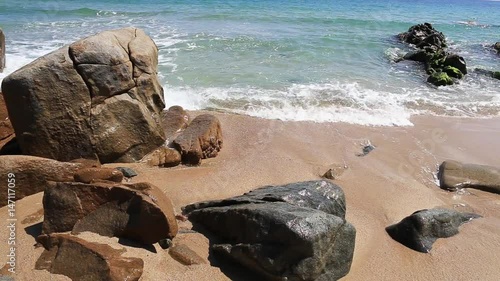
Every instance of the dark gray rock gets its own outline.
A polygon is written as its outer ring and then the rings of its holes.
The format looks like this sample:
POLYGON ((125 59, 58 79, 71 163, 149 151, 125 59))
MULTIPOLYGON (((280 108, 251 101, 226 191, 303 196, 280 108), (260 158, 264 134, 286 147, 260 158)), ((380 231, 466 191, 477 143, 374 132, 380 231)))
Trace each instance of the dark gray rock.
POLYGON ((326 181, 312 181, 281 186, 271 186, 258 189, 244 195, 224 200, 194 204, 183 209, 189 213, 189 219, 197 226, 202 226, 201 231, 208 231, 217 236, 217 243, 212 244, 212 249, 217 253, 228 257, 256 272, 261 274, 268 280, 338 280, 349 272, 353 256, 356 231, 353 226, 344 219, 345 211, 345 199, 342 191, 338 186, 326 181))
POLYGON ((127 178, 130 178, 134 177, 138 175, 133 169, 126 167, 117 167, 116 169, 122 172, 123 176, 127 178))
POLYGON ((444 66, 449 66, 454 67, 461 71, 463 74, 467 74, 467 70, 466 63, 464 58, 458 55, 454 54, 449 54, 446 58, 444 62, 444 66))
POLYGON ((386 228, 387 233, 395 240, 404 245, 416 251, 427 253, 431 250, 434 242, 439 238, 447 238, 455 235, 459 233, 459 226, 473 219, 481 217, 479 215, 471 213, 461 213, 453 210, 434 208, 436 209, 426 209, 418 211, 405 218, 400 222, 386 228))
POLYGON ((500 42, 496 42, 493 46, 494 49, 499 53, 500 53, 500 42))
POLYGON ((491 166, 472 164, 465 164, 455 161, 448 160, 442 163, 439 168, 438 177, 440 181, 440 188, 448 190, 456 190, 462 188, 473 188, 494 193, 500 194, 500 168, 491 166))

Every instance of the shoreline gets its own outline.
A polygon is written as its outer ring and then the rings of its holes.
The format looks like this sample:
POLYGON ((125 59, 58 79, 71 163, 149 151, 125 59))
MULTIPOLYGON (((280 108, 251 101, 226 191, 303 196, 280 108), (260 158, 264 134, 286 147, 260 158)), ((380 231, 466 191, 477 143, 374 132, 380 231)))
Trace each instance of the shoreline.
MULTIPOLYGON (((388 278, 400 280, 495 280, 500 274, 500 268, 494 266, 500 252, 500 212, 500 199, 498 195, 470 189, 466 193, 442 191, 435 183, 434 174, 442 161, 449 159, 471 163, 499 166, 500 118, 480 119, 415 116, 411 127, 378 127, 336 123, 295 122, 263 119, 241 115, 210 112, 218 117, 222 125, 224 144, 218 157, 204 160, 199 167, 180 166, 172 168, 147 167, 143 164, 106 164, 105 167, 125 166, 133 168, 140 174, 130 182, 147 181, 159 187, 173 202, 175 211, 180 215, 182 207, 190 203, 234 196, 262 186, 318 179, 332 163, 349 167, 339 179, 332 181, 344 189, 347 205, 347 219, 357 230, 354 258, 350 273, 341 280, 382 280, 388 278), (450 238, 437 240, 430 254, 422 254, 409 249, 391 239, 384 229, 418 210, 437 206, 478 213, 484 217, 461 226, 459 235, 450 238), (368 141, 376 148, 366 156, 357 156, 368 141)), ((173 259, 156 244, 156 254, 144 249, 125 246, 116 242, 111 246, 128 249, 125 255, 143 258, 145 265, 142 280, 232 280, 246 280, 244 271, 235 275, 210 264, 207 238, 190 230, 191 223, 179 222, 180 232, 174 241, 183 241, 205 260, 207 264, 184 266, 173 259)), ((34 237, 29 234, 36 230, 41 218, 34 222, 20 225, 17 235, 19 264, 16 276, 20 280, 70 280, 66 277, 32 269, 42 249, 33 249, 34 237)), ((17 217, 20 222, 27 216, 41 209, 42 192, 17 201, 17 217)), ((7 206, 0 209, 0 219, 6 222, 7 206)), ((7 250, 7 243, 1 243, 0 250, 4 254, 7 250)), ((100 241, 96 235, 85 233, 85 237, 100 241)), ((7 237, 7 228, 1 228, 0 235, 7 237)), ((206 112, 190 111, 191 117, 206 112)))

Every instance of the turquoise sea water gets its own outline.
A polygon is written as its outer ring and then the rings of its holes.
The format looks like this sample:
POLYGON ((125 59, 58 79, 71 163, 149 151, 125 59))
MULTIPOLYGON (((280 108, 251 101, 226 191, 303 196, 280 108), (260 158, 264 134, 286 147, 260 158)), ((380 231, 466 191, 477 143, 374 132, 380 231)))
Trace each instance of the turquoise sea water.
POLYGON ((178 104, 190 109, 218 109, 267 118, 290 120, 341 121, 360 124, 381 125, 410 125, 409 117, 414 114, 429 114, 476 117, 497 116, 500 111, 500 81, 472 73, 458 84, 450 87, 433 88, 424 82, 426 77, 420 66, 412 62, 393 63, 394 59, 408 51, 409 47, 398 42, 394 36, 417 23, 430 22, 447 36, 451 49, 466 58, 470 71, 476 67, 500 71, 500 57, 489 47, 500 39, 500 2, 476 0, 411 1, 403 0, 370 1, 348 0, 333 1, 323 0, 299 1, 270 0, 198 1, 145 0, 139 1, 121 0, 57 1, 1 0, 0 5, 0 25, 6 34, 8 67, 0 79, 40 56, 78 39, 104 30, 130 26, 142 28, 154 39, 159 49, 159 71, 168 105, 178 104))

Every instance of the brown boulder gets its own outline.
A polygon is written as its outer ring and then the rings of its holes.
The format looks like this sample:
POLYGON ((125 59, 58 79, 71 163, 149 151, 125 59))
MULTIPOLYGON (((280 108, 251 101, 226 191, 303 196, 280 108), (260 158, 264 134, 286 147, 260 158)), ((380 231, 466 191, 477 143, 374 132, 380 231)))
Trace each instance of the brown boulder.
POLYGON ((180 152, 172 148, 164 147, 160 147, 143 158, 141 161, 142 162, 146 163, 151 166, 168 167, 173 167, 179 165, 181 162, 181 156, 180 152))
POLYGON ((91 184, 75 183, 59 183, 46 189, 44 195, 43 202, 45 213, 42 229, 44 234, 72 231, 73 234, 89 231, 105 236, 127 238, 145 244, 152 244, 166 238, 173 238, 177 233, 178 228, 172 204, 162 191, 152 185, 147 183, 124 185, 100 182, 91 184))
POLYGON ((15 130, 22 152, 26 154, 66 161, 73 159, 93 157, 96 153, 102 163, 115 162, 134 162, 165 142, 165 138, 159 115, 164 108, 163 91, 157 79, 157 46, 141 29, 131 28, 106 31, 71 44, 38 59, 3 79, 2 88, 12 124, 15 130))
MULTIPOLYGON (((33 194, 44 191, 47 186, 52 182, 72 181, 74 174, 83 164, 60 162, 55 160, 29 156, 9 156, 0 156, 0 182, 7 184, 8 180, 14 181, 15 187, 15 198, 12 197, 13 200, 18 200, 33 194)), ((0 189, 0 197, 7 199, 9 190, 6 187, 0 189)), ((7 206, 7 200, 0 200, 0 206, 7 206)))
POLYGON ((122 256, 125 250, 121 250, 115 249, 108 245, 87 241, 81 238, 65 234, 42 235, 37 240, 44 246, 45 250, 36 263, 35 268, 38 270, 46 270, 54 274, 62 274, 74 280, 83 281, 121 281, 126 280, 135 281, 139 280, 143 272, 144 263, 142 259, 122 256))
POLYGON ((440 166, 438 175, 440 182, 440 187, 449 190, 456 190, 462 188, 473 188, 481 190, 500 194, 500 168, 489 166, 473 164, 465 164, 455 161, 445 161, 440 166))
POLYGON ((2 93, 0 93, 0 141, 4 140, 8 138, 13 135, 14 135, 14 130, 12 127, 8 114, 4 99, 2 93))
POLYGON ((100 180, 110 181, 114 182, 121 183, 123 179, 123 173, 113 168, 84 168, 79 170, 74 174, 74 178, 75 182, 88 183, 95 182, 93 181, 100 180))
POLYGON ((188 114, 182 107, 178 106, 172 106, 166 111, 162 111, 162 124, 165 131, 165 135, 168 140, 173 140, 178 132, 186 128, 189 124, 190 119, 188 114))
POLYGON ((182 162, 186 164, 196 165, 200 164, 201 159, 216 157, 221 148, 223 143, 221 125, 219 121, 215 116, 208 114, 204 114, 195 118, 187 128, 174 140, 173 145, 177 150, 181 152, 182 162))

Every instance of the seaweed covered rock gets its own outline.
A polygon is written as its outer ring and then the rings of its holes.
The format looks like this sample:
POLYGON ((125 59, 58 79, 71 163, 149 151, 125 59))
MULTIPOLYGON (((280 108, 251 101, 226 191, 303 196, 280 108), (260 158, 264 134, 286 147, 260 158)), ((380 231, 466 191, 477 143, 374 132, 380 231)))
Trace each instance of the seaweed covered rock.
POLYGON ((440 188, 453 191, 462 188, 472 188, 490 192, 500 194, 500 168, 491 166, 472 164, 466 164, 449 160, 442 163, 439 168, 438 177, 440 181, 440 188))
POLYGON ((143 273, 144 263, 142 259, 123 256, 124 250, 116 249, 108 245, 92 242, 67 234, 54 234, 40 236, 37 240, 42 244, 45 250, 36 262, 35 268, 38 270, 46 270, 54 274, 59 274, 64 275, 74 280, 88 281, 95 280, 110 281, 121 280, 138 281, 143 273))
POLYGON ((428 77, 427 82, 431 83, 437 86, 442 86, 451 85, 454 83, 453 82, 449 75, 445 72, 435 72, 428 77))
POLYGON ((311 181, 280 186, 271 186, 260 188, 243 195, 219 201, 203 202, 187 206, 184 210, 195 225, 203 226, 202 231, 209 231, 217 236, 218 242, 212 245, 212 249, 218 254, 228 257, 271 280, 338 280, 349 272, 353 256, 356 231, 352 225, 345 220, 345 200, 342 190, 337 186, 327 181, 311 181))
POLYGON ((447 46, 445 37, 442 32, 437 31, 430 23, 425 23, 410 27, 407 32, 399 34, 399 38, 404 42, 411 44, 416 50, 408 52, 402 59, 420 62, 424 64, 426 72, 429 76, 426 81, 436 86, 452 85, 454 82, 452 78, 457 79, 461 79, 467 72, 466 62, 463 57, 447 52, 447 46))
POLYGON ((75 234, 87 231, 96 233, 105 236, 126 238, 144 244, 153 244, 162 239, 174 237, 177 233, 178 228, 172 204, 167 196, 156 187, 147 183, 125 184, 117 184, 100 182, 91 184, 77 183, 58 183, 46 189, 43 197, 44 215, 44 220, 42 228, 44 234, 48 234, 71 231, 75 234))
POLYGON ((142 30, 134 28, 106 31, 78 41, 44 56, 23 67, 5 78, 2 84, 2 90, 8 110, 21 150, 25 154, 65 161, 80 158, 88 158, 98 156, 102 163, 117 162, 135 162, 165 142, 165 137, 159 116, 164 107, 163 90, 157 78, 157 46, 142 30))
POLYGON ((435 209, 427 209, 418 211, 405 218, 400 222, 386 228, 387 233, 395 240, 404 245, 416 251, 427 253, 431 250, 434 242, 439 238, 447 238, 455 235, 459 233, 459 226, 473 219, 481 217, 479 215, 470 213, 461 213, 454 210, 442 209, 437 208, 435 209))

